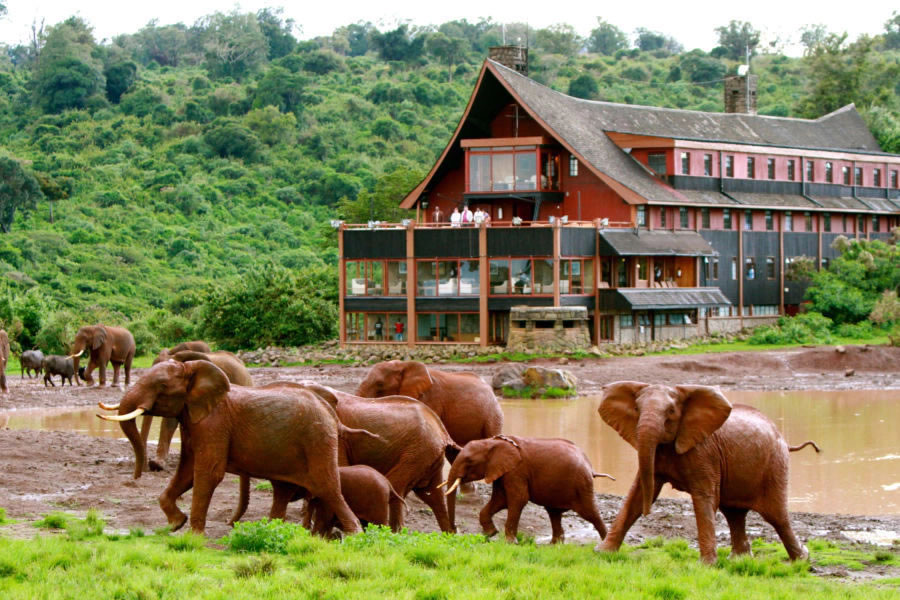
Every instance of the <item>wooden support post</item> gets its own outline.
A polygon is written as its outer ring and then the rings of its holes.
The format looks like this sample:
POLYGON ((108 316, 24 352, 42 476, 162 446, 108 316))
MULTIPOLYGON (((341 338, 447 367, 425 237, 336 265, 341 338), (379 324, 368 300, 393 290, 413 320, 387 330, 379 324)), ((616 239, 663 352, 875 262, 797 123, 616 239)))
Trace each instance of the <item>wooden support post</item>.
POLYGON ((346 282, 346 270, 344 254, 344 225, 342 222, 337 230, 338 240, 339 262, 339 342, 342 349, 346 344, 346 325, 345 304, 346 282))
POLYGON ((489 338, 489 322, 488 301, 490 289, 490 272, 487 247, 487 227, 485 223, 481 223, 478 230, 479 250, 478 254, 479 264, 479 344, 482 348, 488 346, 489 338))
POLYGON ((782 315, 786 314, 785 307, 785 266, 786 258, 784 255, 784 214, 781 214, 779 220, 779 247, 778 254, 779 264, 778 268, 779 278, 779 313, 782 315))
POLYGON ((415 347, 417 328, 415 308, 416 290, 416 267, 414 247, 415 247, 415 223, 411 222, 407 228, 406 233, 406 249, 407 283, 406 289, 407 295, 407 344, 410 348, 415 347))
POLYGON ((560 291, 560 272, 561 234, 561 224, 558 218, 553 224, 552 228, 553 252, 553 299, 553 306, 557 307, 561 306, 560 291))
POLYGON ((741 328, 743 328, 743 320, 744 312, 743 308, 744 302, 744 280, 743 235, 743 229, 739 221, 738 224, 738 256, 736 274, 738 282, 738 309, 741 328))
MULTIPOLYGON (((594 345, 599 346, 600 340, 600 333, 601 319, 599 301, 600 280, 602 273, 602 268, 600 264, 599 245, 599 241, 600 219, 594 219, 595 236, 595 247, 594 268, 594 286, 593 293, 595 301, 594 312, 594 345)), ((650 223, 649 218, 648 214, 648 223, 650 223)))

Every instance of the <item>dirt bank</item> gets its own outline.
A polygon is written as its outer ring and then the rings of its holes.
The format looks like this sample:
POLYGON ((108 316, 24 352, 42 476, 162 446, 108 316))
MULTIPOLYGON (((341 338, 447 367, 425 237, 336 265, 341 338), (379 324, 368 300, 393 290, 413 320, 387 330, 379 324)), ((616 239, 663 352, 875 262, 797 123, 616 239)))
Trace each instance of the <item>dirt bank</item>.
MULTIPOLYGON (((70 510, 82 513, 93 506, 103 512, 109 526, 123 531, 136 526, 151 530, 166 524, 156 500, 166 484, 176 459, 171 457, 169 473, 147 473, 138 481, 131 480, 133 453, 125 441, 89 437, 73 433, 0 430, 0 507, 5 508, 9 517, 23 522, 0 528, 0 535, 32 536, 36 530, 27 523, 52 510, 70 510)), ((625 379, 671 383, 695 383, 719 385, 727 389, 900 389, 900 348, 876 347, 849 347, 840 351, 830 347, 759 353, 737 353, 574 361, 565 366, 579 377, 581 393, 597 393, 604 383, 625 379)), ((864 516, 794 513, 793 522, 800 539, 825 538, 834 540, 869 539, 885 530, 900 538, 900 516, 864 516)), ((113 388, 45 388, 40 381, 10 377, 10 394, 0 397, 0 411, 22 408, 93 405, 99 400, 115 403, 123 391, 113 388)), ((660 536, 695 538, 695 521, 689 500, 660 499, 650 517, 640 519, 628 535, 627 543, 637 543, 648 537, 660 536)), ((351 392, 367 370, 363 367, 324 366, 253 369, 256 384, 279 380, 311 379, 351 392)), ((237 499, 236 477, 228 476, 215 494, 208 518, 208 534, 214 538, 228 533, 225 524, 237 499)), ((479 532, 477 512, 487 499, 487 489, 482 485, 475 494, 464 497, 457 512, 461 532, 479 532)), ((523 516, 520 531, 542 540, 549 535, 549 522, 543 510, 530 505, 523 516)), ((425 504, 410 496, 407 523, 412 530, 431 531, 437 526, 425 504)), ((571 514, 563 519, 569 540, 594 543, 598 537, 583 521, 571 514)), ((254 490, 246 519, 259 519, 268 513, 270 494, 254 490)), ((619 496, 598 495, 602 516, 609 524, 622 503, 619 496)), ((750 536, 776 539, 773 529, 752 514, 747 523, 750 536)), ((498 365, 453 365, 442 368, 475 370, 488 381, 498 365)), ((720 515, 717 528, 720 546, 728 543, 728 527, 720 515)), ((298 509, 292 505, 288 518, 296 518, 298 509)), ((506 513, 499 513, 495 521, 501 526, 506 513)), ((190 507, 189 493, 182 501, 182 507, 190 507)))

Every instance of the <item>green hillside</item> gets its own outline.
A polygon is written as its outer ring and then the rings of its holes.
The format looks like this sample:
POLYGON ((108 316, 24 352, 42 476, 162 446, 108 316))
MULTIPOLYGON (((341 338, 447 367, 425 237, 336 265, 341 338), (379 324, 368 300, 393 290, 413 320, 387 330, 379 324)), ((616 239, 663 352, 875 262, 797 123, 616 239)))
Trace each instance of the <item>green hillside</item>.
MULTIPOLYGON (((277 13, 266 9, 256 14, 216 13, 191 26, 150 24, 141 30, 99 45, 84 22, 75 17, 46 29, 37 47, 9 47, 0 68, 0 228, 0 322, 21 346, 61 352, 79 325, 99 321, 130 326, 143 353, 188 337, 204 336, 230 348, 272 344, 297 344, 335 335, 337 242, 329 220, 397 219, 399 199, 420 180, 455 130, 489 46, 500 42, 500 24, 455 22, 428 29, 380 31, 370 24, 349 25, 327 37, 299 43, 277 13)), ((638 36, 636 46, 579 39, 561 26, 531 33, 531 77, 562 92, 600 100, 714 111, 722 110, 722 77, 737 68, 725 45, 711 52, 684 51, 660 34, 638 36)), ((886 150, 900 152, 900 55, 888 27, 885 35, 853 42, 823 37, 805 59, 760 53, 752 62, 759 78, 760 113, 785 116, 816 116, 855 101, 886 150)), ((507 33, 523 25, 506 24, 507 33)))

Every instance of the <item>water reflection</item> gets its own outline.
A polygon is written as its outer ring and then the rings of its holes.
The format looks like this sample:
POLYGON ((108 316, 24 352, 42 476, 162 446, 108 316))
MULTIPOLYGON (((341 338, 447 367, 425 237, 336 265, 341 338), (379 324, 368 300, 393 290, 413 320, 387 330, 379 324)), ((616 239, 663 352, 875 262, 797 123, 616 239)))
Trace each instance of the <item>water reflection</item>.
MULTIPOLYGON (((793 511, 863 514, 900 514, 900 437, 896 428, 900 420, 900 391, 881 391, 727 392, 730 401, 753 405, 774 420, 791 445, 814 439, 824 452, 818 455, 810 448, 791 454, 789 508, 793 511)), ((597 491, 625 495, 637 470, 636 452, 602 421, 597 413, 598 397, 582 397, 575 401, 504 401, 505 431, 512 434, 539 437, 562 437, 574 441, 588 454, 596 471, 613 474, 619 481, 600 479, 595 482, 597 491)), ((95 416, 99 409, 87 407, 76 409, 20 410, 0 414, 0 422, 13 429, 36 429, 80 432, 88 435, 124 439, 118 424, 101 420, 95 416)), ((154 419, 150 440, 158 438, 158 419, 154 419)), ((666 486, 662 496, 684 496, 666 486)))
MULTIPOLYGON (((730 401, 751 404, 773 419, 791 445, 814 439, 824 451, 821 455, 808 448, 791 454, 789 494, 789 508, 793 511, 863 514, 900 514, 900 436, 896 430, 900 419, 900 391, 879 391, 727 392, 730 401)), ((613 474, 619 481, 596 480, 597 491, 625 495, 637 470, 637 452, 602 421, 597 413, 599 397, 583 397, 574 402, 542 401, 507 401, 503 403, 506 432, 534 437, 564 437, 573 441, 586 451, 597 471, 613 474)), ((661 495, 670 497, 686 496, 666 486, 661 495)))

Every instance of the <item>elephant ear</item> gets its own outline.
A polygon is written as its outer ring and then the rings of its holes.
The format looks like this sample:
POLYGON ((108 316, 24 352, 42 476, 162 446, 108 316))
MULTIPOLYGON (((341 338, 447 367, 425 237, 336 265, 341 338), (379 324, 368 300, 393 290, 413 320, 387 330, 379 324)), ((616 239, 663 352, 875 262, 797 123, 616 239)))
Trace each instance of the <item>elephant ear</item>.
POLYGON ((184 375, 187 381, 186 392, 186 403, 191 423, 197 423, 207 417, 230 389, 230 385, 227 377, 223 371, 210 362, 199 360, 184 363, 184 375))
POLYGON ((682 398, 682 414, 675 440, 675 449, 678 454, 683 454, 705 439, 723 425, 732 411, 732 405, 717 388, 706 386, 675 386, 676 390, 682 398))
POLYGON ((179 362, 185 362, 201 360, 209 361, 209 358, 207 354, 190 350, 183 350, 171 355, 171 358, 179 362))
POLYGON ((488 452, 484 481, 490 484, 515 468, 522 460, 521 452, 519 448, 508 441, 504 440, 493 440, 493 448, 488 452))
POLYGON ((433 384, 433 381, 426 366, 422 363, 417 361, 411 361, 402 365, 401 380, 397 394, 407 396, 417 399, 430 390, 433 384))
POLYGON ((102 347, 106 340, 107 332, 105 326, 98 325, 95 329, 92 344, 92 349, 96 350, 102 347))
POLYGON ((636 398, 649 384, 632 381, 622 381, 604 385, 602 398, 598 411, 603 420, 615 430, 624 440, 637 449, 637 438, 636 429, 639 417, 639 413, 637 409, 636 398))

